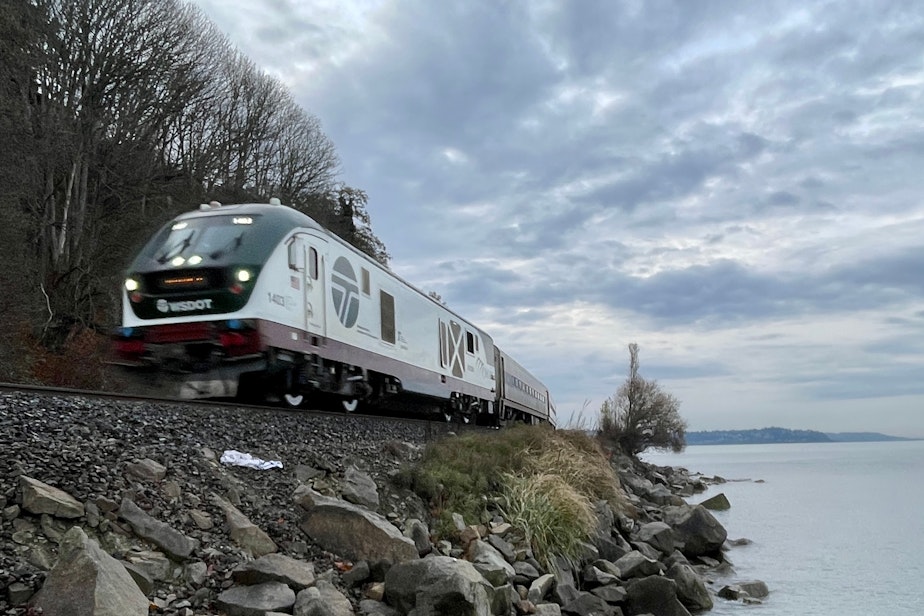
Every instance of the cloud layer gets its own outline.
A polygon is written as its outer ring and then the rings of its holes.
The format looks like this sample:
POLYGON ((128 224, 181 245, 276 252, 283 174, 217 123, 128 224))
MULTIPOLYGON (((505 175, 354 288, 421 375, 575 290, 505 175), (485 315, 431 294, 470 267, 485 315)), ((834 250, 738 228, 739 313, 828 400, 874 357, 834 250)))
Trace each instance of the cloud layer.
POLYGON ((924 55, 924 14, 915 2, 611 2, 607 0, 442 3, 425 0, 197 1, 197 5, 255 62, 284 81, 307 110, 317 115, 340 151, 346 183, 368 190, 374 229, 387 245, 396 271, 490 331, 496 340, 549 385, 563 415, 594 419, 597 407, 625 378, 629 342, 639 342, 642 373, 678 395, 691 430, 775 426, 841 431, 869 429, 924 437, 924 250, 924 55))

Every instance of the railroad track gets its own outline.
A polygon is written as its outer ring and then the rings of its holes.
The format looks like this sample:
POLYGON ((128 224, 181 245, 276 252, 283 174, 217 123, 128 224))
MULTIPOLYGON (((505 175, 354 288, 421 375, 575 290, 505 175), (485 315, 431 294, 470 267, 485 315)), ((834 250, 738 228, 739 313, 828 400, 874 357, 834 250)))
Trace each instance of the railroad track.
POLYGON ((393 422, 401 422, 424 427, 428 435, 434 438, 445 435, 450 432, 463 432, 494 430, 487 427, 461 423, 444 421, 417 415, 410 411, 404 414, 364 413, 348 413, 342 410, 335 410, 303 408, 296 409, 284 405, 260 404, 247 403, 234 399, 183 399, 152 395, 147 395, 28 384, 0 382, 0 392, 13 392, 30 393, 43 396, 78 397, 101 400, 163 404, 196 408, 232 408, 290 416, 341 417, 352 417, 374 421, 393 422))

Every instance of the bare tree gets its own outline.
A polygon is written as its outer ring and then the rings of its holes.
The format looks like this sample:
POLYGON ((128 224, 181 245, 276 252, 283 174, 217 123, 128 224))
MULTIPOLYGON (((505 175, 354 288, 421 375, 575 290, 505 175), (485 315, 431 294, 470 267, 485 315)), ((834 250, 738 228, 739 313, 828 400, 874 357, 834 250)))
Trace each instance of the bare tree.
POLYGON ((624 453, 634 456, 650 447, 668 449, 678 452, 685 448, 686 423, 679 415, 679 401, 672 395, 664 391, 656 381, 646 379, 639 375, 638 345, 632 342, 629 346, 630 360, 629 373, 627 379, 615 394, 604 402, 600 409, 599 437, 606 442, 619 446, 624 453))
POLYGON ((55 317, 48 324, 68 328, 72 322, 89 323, 98 309, 94 299, 101 291, 100 259, 112 258, 102 229, 112 228, 114 221, 134 221, 120 211, 144 203, 147 180, 163 166, 155 146, 170 120, 201 85, 190 71, 195 62, 190 43, 189 9, 175 0, 34 0, 55 28, 44 40, 45 56, 34 72, 35 93, 29 107, 39 183, 34 197, 26 200, 35 227, 40 283, 48 295, 49 312, 55 317))

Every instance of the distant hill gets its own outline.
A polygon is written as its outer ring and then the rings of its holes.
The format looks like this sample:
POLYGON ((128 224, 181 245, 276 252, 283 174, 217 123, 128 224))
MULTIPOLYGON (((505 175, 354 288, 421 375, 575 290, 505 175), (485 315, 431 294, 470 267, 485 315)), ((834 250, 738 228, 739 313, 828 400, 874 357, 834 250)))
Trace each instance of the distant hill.
POLYGON ((768 427, 759 429, 686 432, 686 445, 762 444, 781 443, 808 443, 896 441, 913 440, 900 437, 896 437, 874 432, 844 433, 827 433, 810 430, 794 430, 777 427, 768 427))
POLYGON ((832 441, 841 442, 866 442, 889 441, 898 441, 919 440, 909 438, 892 436, 874 432, 848 432, 844 433, 825 433, 830 437, 832 441))

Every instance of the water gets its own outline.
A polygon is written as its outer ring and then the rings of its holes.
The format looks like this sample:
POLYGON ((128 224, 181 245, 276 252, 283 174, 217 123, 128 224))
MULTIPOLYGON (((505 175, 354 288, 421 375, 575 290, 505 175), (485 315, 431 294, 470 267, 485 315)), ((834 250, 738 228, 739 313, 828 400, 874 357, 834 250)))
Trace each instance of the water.
POLYGON ((647 453, 642 458, 658 465, 682 466, 697 474, 747 480, 717 485, 687 502, 698 502, 724 491, 731 504, 731 510, 713 513, 726 528, 730 539, 745 537, 754 543, 732 548, 726 553, 734 566, 736 579, 760 579, 767 583, 772 593, 762 606, 747 606, 718 599, 711 614, 743 616, 829 616, 855 615, 924 616, 924 441, 904 442, 702 446, 690 446, 683 454, 647 453))

